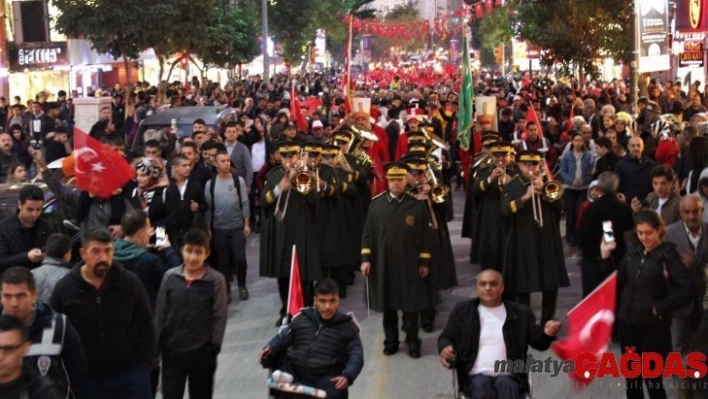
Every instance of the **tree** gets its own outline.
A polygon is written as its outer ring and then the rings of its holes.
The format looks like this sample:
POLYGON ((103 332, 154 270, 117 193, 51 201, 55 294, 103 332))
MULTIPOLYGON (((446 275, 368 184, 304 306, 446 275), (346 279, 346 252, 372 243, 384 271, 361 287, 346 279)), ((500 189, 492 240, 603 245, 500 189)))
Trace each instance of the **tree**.
POLYGON ((258 39, 258 26, 252 21, 252 15, 257 14, 246 2, 234 7, 229 7, 218 17, 216 22, 208 26, 206 40, 207 44, 198 50, 197 54, 204 64, 227 68, 231 69, 240 64, 251 62, 261 51, 258 39))
POLYGON ((374 0, 349 0, 345 2, 338 0, 276 0, 269 3, 268 14, 270 34, 274 37, 275 41, 279 43, 281 48, 281 54, 287 63, 294 64, 299 64, 309 45, 313 43, 317 29, 325 29, 330 47, 333 52, 340 52, 343 48, 347 33, 346 25, 342 23, 343 16, 350 10, 354 10, 353 16, 364 19, 373 17, 375 12, 372 6, 374 0))
POLYGON ((628 34, 632 4, 632 0, 548 0, 531 2, 519 0, 508 0, 504 6, 498 8, 491 14, 485 15, 480 24, 479 31, 484 46, 492 47, 501 43, 499 41, 517 37, 541 48, 541 63, 548 66, 558 64, 567 69, 572 65, 580 67, 584 72, 593 75, 597 73, 596 62, 605 57, 610 57, 627 63, 630 58, 630 38, 628 34))
POLYGON ((56 20, 56 26, 58 31, 70 37, 82 37, 90 41, 94 49, 99 53, 108 53, 115 59, 123 58, 126 69, 126 79, 131 82, 129 60, 138 58, 140 52, 156 45, 161 33, 154 25, 160 21, 173 21, 178 14, 178 9, 174 7, 173 0, 165 1, 139 0, 52 0, 60 13, 56 20))

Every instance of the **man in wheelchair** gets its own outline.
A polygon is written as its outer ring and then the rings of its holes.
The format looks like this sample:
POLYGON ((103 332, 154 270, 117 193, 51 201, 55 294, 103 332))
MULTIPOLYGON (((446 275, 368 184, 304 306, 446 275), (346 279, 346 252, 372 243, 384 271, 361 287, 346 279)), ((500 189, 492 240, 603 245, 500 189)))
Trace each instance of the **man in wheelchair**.
POLYGON ((506 360, 519 360, 526 361, 528 346, 538 350, 547 350, 561 327, 561 323, 551 320, 542 328, 536 324, 534 314, 528 306, 513 302, 502 300, 504 286, 501 272, 488 268, 477 275, 477 288, 478 298, 463 301, 457 304, 450 315, 446 325, 438 340, 438 348, 442 365, 447 368, 455 368, 462 391, 466 396, 476 399, 489 399, 496 398, 513 399, 523 397, 529 390, 528 376, 522 373, 510 373, 506 370, 495 370, 495 362, 506 360))
POLYGON ((279 379, 289 381, 292 375, 292 382, 316 388, 326 392, 326 398, 348 398, 348 388, 358 376, 364 366, 363 349, 359 333, 360 328, 352 315, 339 312, 339 297, 338 284, 329 278, 315 284, 314 307, 303 308, 292 320, 290 324, 269 342, 259 355, 259 361, 265 367, 279 370, 274 373, 279 379))

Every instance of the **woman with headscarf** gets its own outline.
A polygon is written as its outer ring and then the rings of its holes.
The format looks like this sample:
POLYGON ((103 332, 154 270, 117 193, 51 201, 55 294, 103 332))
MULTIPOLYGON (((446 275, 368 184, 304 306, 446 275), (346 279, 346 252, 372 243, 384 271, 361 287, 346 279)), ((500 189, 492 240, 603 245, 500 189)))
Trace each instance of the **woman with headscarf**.
POLYGON ((167 215, 167 206, 165 201, 166 195, 166 189, 169 183, 163 163, 160 159, 142 157, 135 166, 137 187, 133 190, 131 199, 139 201, 141 208, 147 212, 152 226, 162 226, 167 215))

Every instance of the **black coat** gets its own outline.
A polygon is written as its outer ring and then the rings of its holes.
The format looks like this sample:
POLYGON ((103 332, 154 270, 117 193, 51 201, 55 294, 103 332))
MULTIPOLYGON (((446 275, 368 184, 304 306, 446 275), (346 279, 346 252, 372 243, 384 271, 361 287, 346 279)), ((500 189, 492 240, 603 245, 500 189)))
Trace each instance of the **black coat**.
POLYGON ((0 222, 0 273, 9 267, 18 266, 24 266, 31 269, 40 266, 40 263, 31 263, 26 254, 32 249, 37 248, 41 249, 45 246, 47 238, 54 232, 54 228, 50 222, 40 217, 33 228, 26 228, 20 221, 17 215, 12 215, 0 222))
POLYGON ((82 265, 78 265, 68 274, 58 282, 51 296, 49 305, 58 312, 65 314, 81 338, 88 365, 87 377, 92 380, 98 380, 120 376, 132 368, 141 364, 151 368, 155 360, 156 349, 155 330, 148 298, 142 283, 136 275, 114 262, 106 276, 99 292, 81 277, 81 269, 82 265))
POLYGON ((321 320, 315 308, 309 307, 303 309, 292 321, 286 329, 271 340, 268 344, 274 354, 287 350, 286 357, 297 373, 302 376, 307 378, 345 376, 351 386, 364 366, 363 348, 359 333, 359 327, 351 315, 337 312, 333 318, 327 321, 321 320))
POLYGON ((650 176, 651 172, 655 165, 654 161, 643 156, 641 160, 632 159, 629 154, 615 164, 615 172, 619 176, 620 180, 619 192, 625 195, 628 204, 633 198, 644 199, 652 190, 652 184, 650 176))
POLYGON ((275 197, 274 191, 285 173, 282 167, 277 167, 268 172, 261 197, 261 218, 260 275, 264 277, 281 278, 290 276, 291 261, 293 245, 296 246, 302 282, 322 279, 321 259, 315 224, 315 214, 319 196, 314 188, 306 195, 299 194, 292 186, 289 195, 287 191, 281 193, 279 198, 275 197), (287 208, 282 222, 275 216, 276 206, 280 205, 280 211, 284 209, 287 200, 287 208))
POLYGON ((520 175, 509 183, 502 199, 501 206, 501 216, 507 219, 508 229, 506 234, 505 245, 506 250, 503 262, 503 271, 505 286, 508 293, 528 293, 561 288, 570 286, 566 268, 560 229, 560 214, 564 207, 564 202, 561 198, 551 202, 541 198, 541 211, 543 219, 543 228, 534 220, 532 201, 524 202, 520 198, 526 193, 529 183, 520 175))
POLYGON ((320 192, 320 197, 316 209, 315 224, 320 244, 320 251, 323 267, 333 268, 354 265, 355 260, 352 256, 351 243, 352 237, 348 236, 349 231, 346 204, 340 193, 341 185, 337 176, 338 170, 327 165, 319 165, 319 178, 327 183, 327 188, 320 192))
POLYGON ((610 220, 612 223, 614 235, 617 246, 613 253, 613 256, 618 265, 626 251, 626 243, 624 237, 625 232, 629 231, 634 227, 634 223, 631 208, 619 200, 615 194, 606 194, 597 199, 588 206, 584 214, 576 234, 577 241, 585 260, 595 263, 599 262, 600 252, 600 245, 603 233, 602 222, 610 220))
MULTIPOLYGON (((478 310, 480 303, 479 299, 475 298, 457 303, 450 315, 444 329, 438 339, 438 352, 451 345, 457 358, 458 381, 465 381, 475 363, 479 352, 480 344, 481 325, 478 310)), ((535 349, 543 351, 549 348, 554 338, 545 335, 543 327, 536 324, 535 316, 528 306, 512 302, 503 301, 507 313, 505 322, 502 328, 504 341, 507 353, 507 360, 526 360, 529 345, 535 349)), ((513 374, 526 390, 528 388, 528 378, 526 374, 513 374)))
POLYGON ((176 183, 173 179, 170 179, 170 183, 166 190, 167 215, 165 226, 169 235, 174 235, 188 230, 193 227, 205 228, 201 223, 203 218, 199 217, 207 210, 207 206, 204 193, 204 184, 197 178, 190 178, 187 181, 184 196, 181 195, 176 183), (199 204, 198 212, 192 212, 191 207, 191 200, 199 204))
POLYGON ((403 194, 400 200, 393 197, 387 191, 372 200, 367 216, 362 236, 362 262, 371 261, 371 266, 369 278, 370 300, 369 306, 376 311, 399 310, 406 312, 416 312, 433 308, 432 295, 429 278, 421 278, 419 272, 420 266, 429 266, 431 259, 431 244, 435 238, 430 227, 430 214, 424 202, 416 199, 408 193, 403 194))
MULTIPOLYGON (((618 281, 617 290, 618 294, 617 317, 630 324, 642 327, 654 326, 662 324, 670 325, 672 318, 672 313, 693 300, 696 294, 695 287, 691 274, 682 262, 674 244, 669 242, 665 242, 652 251, 646 254, 641 246, 626 253, 618 269, 618 281), (664 264, 669 276, 665 278, 664 271, 664 264), (656 309, 658 316, 654 316, 652 308, 656 309)), ((614 258, 610 257, 603 262, 603 266, 610 268, 614 265, 614 258)))

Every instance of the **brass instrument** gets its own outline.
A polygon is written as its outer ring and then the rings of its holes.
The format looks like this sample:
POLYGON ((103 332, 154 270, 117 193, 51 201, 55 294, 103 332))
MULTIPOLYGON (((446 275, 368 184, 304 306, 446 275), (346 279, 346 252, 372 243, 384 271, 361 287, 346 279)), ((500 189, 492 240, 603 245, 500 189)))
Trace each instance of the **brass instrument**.
POLYGON ((478 154, 474 157, 477 158, 473 161, 472 168, 473 170, 477 170, 479 168, 487 167, 492 165, 493 164, 493 160, 491 152, 486 152, 478 154))
POLYGON ((337 167, 347 172, 353 172, 353 169, 343 153, 341 151, 337 154, 336 158, 337 162, 337 167))
POLYGON ((503 169, 502 175, 498 178, 497 185, 500 191, 504 191, 505 188, 507 183, 506 180, 506 175, 507 177, 506 171, 506 167, 503 160, 500 160, 496 166, 503 169))
POLYGON ((541 204, 541 200, 544 199, 549 202, 552 202, 559 199, 563 196, 564 190, 563 186, 556 181, 550 179, 550 178, 546 172, 545 165, 542 164, 543 166, 538 178, 542 179, 543 183, 540 194, 533 193, 532 200, 534 219, 541 228, 543 227, 543 217, 541 204))
POLYGON ((373 161, 366 151, 361 148, 364 142, 368 140, 374 142, 378 141, 378 137, 373 133, 356 127, 350 124, 349 128, 352 133, 352 140, 346 152, 354 155, 358 163, 364 167, 368 167, 373 166, 373 161))
POLYGON ((436 174, 429 163, 426 170, 426 179, 431 186, 430 190, 429 195, 431 201, 437 204, 441 204, 445 202, 449 189, 446 184, 439 183, 435 175, 436 174))
POLYGON ((294 176, 291 179, 291 183, 300 194, 305 195, 309 193, 312 189, 313 179, 309 172, 310 172, 309 158, 308 154, 304 149, 300 149, 300 156, 293 168, 295 172, 294 176))

